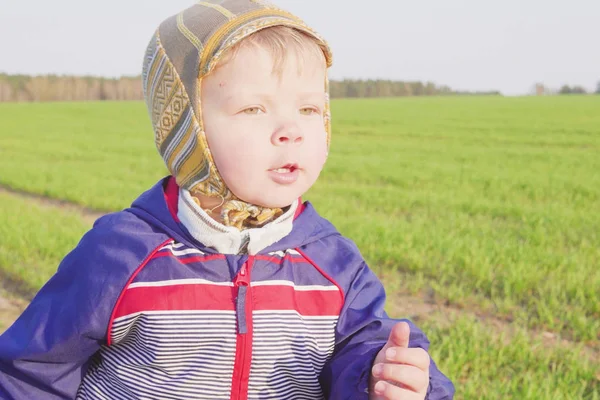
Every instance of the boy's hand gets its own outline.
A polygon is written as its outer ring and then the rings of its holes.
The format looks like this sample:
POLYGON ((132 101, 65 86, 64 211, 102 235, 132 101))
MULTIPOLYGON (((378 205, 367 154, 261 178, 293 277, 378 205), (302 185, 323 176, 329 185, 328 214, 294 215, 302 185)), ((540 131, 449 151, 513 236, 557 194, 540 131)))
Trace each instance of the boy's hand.
POLYGON ((427 352, 420 348, 408 348, 410 329, 406 322, 399 322, 393 328, 387 342, 374 360, 370 382, 369 400, 413 400, 424 399, 429 385, 429 372, 430 358, 427 352))

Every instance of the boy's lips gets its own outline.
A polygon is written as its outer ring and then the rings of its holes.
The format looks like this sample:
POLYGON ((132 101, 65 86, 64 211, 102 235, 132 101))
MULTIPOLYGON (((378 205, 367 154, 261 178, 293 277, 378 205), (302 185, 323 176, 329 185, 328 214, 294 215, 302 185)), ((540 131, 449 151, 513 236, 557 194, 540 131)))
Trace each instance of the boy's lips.
POLYGON ((274 171, 279 173, 283 173, 292 172, 298 169, 300 169, 299 168, 298 164, 294 163, 289 163, 279 167, 271 169, 270 171, 274 171))
POLYGON ((277 183, 282 184, 291 184, 297 181, 299 174, 300 169, 298 165, 294 163, 289 163, 277 168, 270 169, 268 172, 271 179, 277 183))

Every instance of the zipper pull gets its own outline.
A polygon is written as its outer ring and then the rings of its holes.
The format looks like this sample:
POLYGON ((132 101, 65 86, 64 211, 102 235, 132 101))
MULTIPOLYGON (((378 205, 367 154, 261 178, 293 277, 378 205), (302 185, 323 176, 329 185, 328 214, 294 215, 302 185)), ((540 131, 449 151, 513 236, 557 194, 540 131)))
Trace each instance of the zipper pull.
POLYGON ((243 285, 244 286, 248 286, 249 284, 248 274, 247 267, 247 263, 244 263, 241 268, 234 280, 234 284, 238 287, 243 285))
POLYGON ((246 309, 247 294, 249 283, 247 271, 247 263, 244 263, 234 281, 235 286, 237 287, 236 308, 236 313, 238 329, 238 333, 243 334, 247 334, 246 309))

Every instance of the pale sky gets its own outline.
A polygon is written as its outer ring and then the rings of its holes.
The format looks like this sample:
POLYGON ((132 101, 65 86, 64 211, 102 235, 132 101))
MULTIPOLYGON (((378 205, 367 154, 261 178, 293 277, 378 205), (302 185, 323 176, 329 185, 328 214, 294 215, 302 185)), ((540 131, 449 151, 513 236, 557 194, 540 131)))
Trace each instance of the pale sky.
MULTIPOLYGON (((271 0, 275 4, 296 14, 318 31, 329 41, 334 53, 334 65, 330 71, 331 79, 360 78, 430 81, 460 90, 480 90, 497 89, 508 95, 526 94, 538 80, 553 88, 577 84, 593 90, 600 78, 600 0, 271 0)), ((144 50, 153 32, 161 21, 194 3, 189 0, 105 0, 92 2, 83 0, 0 0, 0 73, 44 74, 48 73, 105 76, 140 75, 144 50)))

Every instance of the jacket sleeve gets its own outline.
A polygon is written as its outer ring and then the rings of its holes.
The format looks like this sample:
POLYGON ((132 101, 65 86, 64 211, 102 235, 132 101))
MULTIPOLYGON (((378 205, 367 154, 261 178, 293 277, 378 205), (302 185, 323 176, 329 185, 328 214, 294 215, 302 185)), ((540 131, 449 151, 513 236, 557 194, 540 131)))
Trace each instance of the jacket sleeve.
MULTIPOLYGON (((346 291, 344 305, 336 329, 336 344, 333 356, 324 367, 320 377, 327 398, 332 400, 351 399, 355 400, 368 399, 369 380, 372 364, 377 354, 387 341, 393 325, 402 320, 389 319, 384 310, 385 291, 380 281, 363 261, 346 291)), ((430 370, 430 383, 426 399, 432 400, 453 399, 454 387, 451 381, 441 373, 432 359, 430 370)), ((427 351, 430 343, 424 333, 408 320, 404 320, 410 325, 409 347, 420 347, 427 351)))
POLYGON ((165 239, 154 235, 146 240, 137 239, 144 236, 139 224, 131 218, 114 227, 109 217, 103 217, 100 221, 108 222, 95 227, 84 236, 76 248, 63 259, 54 275, 41 289, 20 317, 0 338, 0 398, 8 400, 23 400, 42 399, 47 400, 74 399, 92 357, 106 341, 107 331, 112 311, 121 292, 132 272, 153 246, 165 239))
POLYGON ((13 400, 38 399, 74 399, 89 359, 99 348, 104 339, 105 333, 99 323, 98 312, 92 304, 92 298, 84 292, 86 285, 81 279, 76 256, 72 252, 61 264, 57 272, 38 293, 24 312, 10 328, 0 338, 0 398, 13 400))

